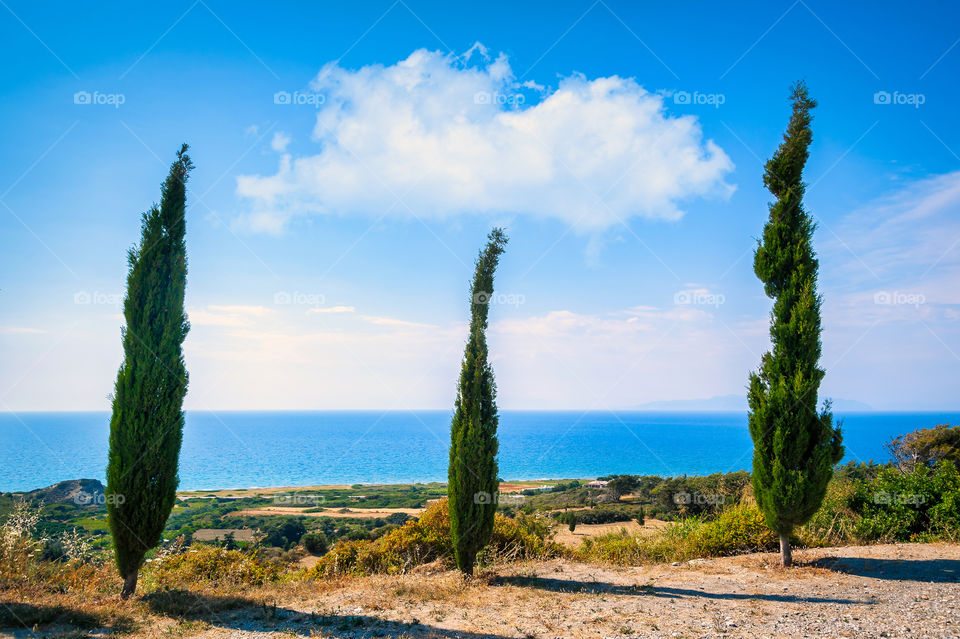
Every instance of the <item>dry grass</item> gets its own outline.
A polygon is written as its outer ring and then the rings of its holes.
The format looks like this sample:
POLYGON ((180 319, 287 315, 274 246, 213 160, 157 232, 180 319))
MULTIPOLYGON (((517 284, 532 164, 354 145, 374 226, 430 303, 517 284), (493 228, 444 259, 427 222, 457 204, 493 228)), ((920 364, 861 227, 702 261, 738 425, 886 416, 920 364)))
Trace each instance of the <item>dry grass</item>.
POLYGON ((558 543, 573 548, 578 548, 586 538, 595 537, 618 532, 624 529, 629 535, 638 534, 651 535, 663 530, 669 523, 660 520, 650 519, 642 527, 634 520, 601 524, 578 524, 574 532, 570 532, 566 524, 561 524, 556 527, 554 540, 558 543))
POLYGON ((762 554, 642 567, 602 566, 563 559, 495 565, 471 579, 452 571, 423 567, 417 574, 308 578, 293 571, 262 585, 231 584, 226 580, 190 581, 187 572, 179 572, 183 582, 169 581, 161 588, 152 565, 145 569, 142 592, 129 603, 118 599, 119 580, 109 566, 64 566, 42 581, 0 591, 2 625, 34 626, 43 634, 70 633, 74 636, 110 631, 136 637, 200 636, 204 639, 264 636, 256 633, 345 638, 379 636, 478 639, 482 637, 869 636, 908 627, 917 635, 948 636, 957 634, 955 611, 960 602, 960 546, 949 544, 899 545, 798 550, 798 569, 779 569, 776 555, 762 554))
POLYGON ((246 542, 255 540, 254 530, 249 528, 244 528, 240 529, 199 529, 194 532, 192 536, 194 540, 203 541, 212 541, 224 539, 228 533, 233 533, 235 541, 242 541, 246 542))

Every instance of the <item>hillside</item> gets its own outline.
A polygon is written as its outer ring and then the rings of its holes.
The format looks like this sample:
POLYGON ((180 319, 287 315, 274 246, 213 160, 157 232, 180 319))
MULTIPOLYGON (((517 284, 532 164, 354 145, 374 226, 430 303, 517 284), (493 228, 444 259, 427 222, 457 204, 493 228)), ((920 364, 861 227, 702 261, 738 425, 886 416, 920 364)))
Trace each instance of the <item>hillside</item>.
POLYGON ((59 482, 50 486, 17 494, 30 501, 42 501, 46 504, 70 503, 82 506, 91 506, 102 505, 105 488, 101 482, 95 479, 73 479, 59 482))

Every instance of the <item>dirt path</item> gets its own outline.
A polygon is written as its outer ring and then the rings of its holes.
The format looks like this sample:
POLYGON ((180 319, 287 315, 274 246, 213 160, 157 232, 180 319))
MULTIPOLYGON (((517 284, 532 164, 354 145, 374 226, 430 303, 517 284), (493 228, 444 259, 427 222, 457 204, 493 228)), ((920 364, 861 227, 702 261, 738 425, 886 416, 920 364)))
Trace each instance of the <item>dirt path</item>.
POLYGON ((605 567, 558 560, 497 568, 481 578, 466 582, 453 572, 347 579, 322 592, 294 588, 276 592, 277 609, 228 612, 201 635, 206 639, 232 637, 259 638, 281 632, 320 637, 430 637, 471 639, 513 637, 563 638, 712 637, 960 637, 960 546, 947 544, 905 544, 796 551, 799 567, 784 571, 776 566, 777 556, 765 554, 651 567, 605 567))

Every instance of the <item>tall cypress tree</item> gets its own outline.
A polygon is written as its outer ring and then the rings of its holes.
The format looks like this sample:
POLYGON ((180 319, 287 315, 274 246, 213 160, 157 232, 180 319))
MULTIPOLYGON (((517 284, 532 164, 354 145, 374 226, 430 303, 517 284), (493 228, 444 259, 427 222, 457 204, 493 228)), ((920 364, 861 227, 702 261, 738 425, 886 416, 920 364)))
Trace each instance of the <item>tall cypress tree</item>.
POLYGON ((492 298, 495 271, 508 239, 500 227, 489 232, 486 248, 478 255, 471 291, 471 313, 470 332, 463 359, 451 428, 451 441, 448 474, 448 490, 451 533, 457 566, 466 575, 472 574, 477 554, 488 542, 493 529, 499 486, 496 457, 498 449, 497 433, 498 415, 495 401, 496 387, 492 367, 489 361, 485 331, 487 327, 489 304, 492 298))
POLYGON ((184 143, 161 189, 161 203, 142 216, 142 232, 140 244, 129 251, 127 289, 124 305, 125 327, 122 332, 124 357, 116 379, 110 428, 106 497, 109 525, 112 533, 117 568, 124 581, 121 596, 126 599, 135 592, 138 572, 146 553, 160 542, 162 532, 175 501, 178 478, 178 463, 184 420, 182 404, 189 383, 182 353, 182 344, 189 329, 184 307, 187 265, 185 239, 185 221, 186 181, 193 166, 184 143))
POLYGON ((775 198, 769 209, 769 218, 755 254, 754 271, 764 285, 765 293, 774 300, 770 331, 772 350, 763 355, 759 371, 749 376, 749 428, 754 443, 753 482, 755 496, 769 526, 779 535, 783 566, 791 565, 790 535, 794 527, 805 523, 820 506, 835 465, 843 455, 840 428, 835 428, 828 401, 818 413, 818 389, 825 372, 818 366, 821 353, 821 299, 817 292, 818 263, 811 243, 815 225, 803 207, 804 185, 801 178, 812 136, 810 111, 817 105, 802 82, 792 88, 793 111, 782 144, 765 166, 764 183, 775 198))

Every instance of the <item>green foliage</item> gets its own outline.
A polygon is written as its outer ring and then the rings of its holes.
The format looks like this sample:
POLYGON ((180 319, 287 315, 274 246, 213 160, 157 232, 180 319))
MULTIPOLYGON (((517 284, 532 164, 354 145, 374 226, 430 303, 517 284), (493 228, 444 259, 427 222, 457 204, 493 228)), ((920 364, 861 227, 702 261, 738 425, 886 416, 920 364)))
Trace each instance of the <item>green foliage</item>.
POLYGON ((107 474, 106 500, 118 571, 125 579, 136 575, 148 550, 157 545, 176 498, 178 459, 181 446, 184 420, 182 405, 188 382, 181 346, 189 329, 184 304, 187 266, 185 240, 185 220, 186 182, 192 166, 185 143, 179 152, 161 189, 161 203, 142 216, 142 241, 128 253, 129 270, 124 308, 125 326, 122 335, 124 358, 117 375, 112 407, 107 474))
POLYGON ((835 464, 843 457, 840 430, 834 427, 828 404, 818 413, 818 389, 825 372, 818 367, 821 351, 821 299, 817 292, 818 263, 812 246, 813 222, 802 206, 804 187, 802 175, 812 137, 810 111, 817 103, 809 97, 805 84, 799 83, 792 89, 793 112, 782 143, 767 164, 763 181, 775 198, 754 259, 754 272, 764 284, 765 293, 774 300, 770 331, 772 350, 763 356, 759 371, 749 376, 749 428, 754 443, 753 482, 755 497, 771 529, 787 537, 796 526, 804 523, 816 512, 822 501, 835 464))
POLYGON ((300 542, 308 552, 309 552, 313 555, 322 555, 326 553, 328 549, 328 542, 326 536, 321 532, 309 532, 302 535, 300 542))
POLYGON ((934 468, 919 464, 908 474, 892 468, 883 471, 874 482, 860 484, 851 499, 852 509, 861 515, 854 532, 860 539, 872 541, 928 541, 936 539, 955 541, 960 537, 960 474, 951 460, 937 462, 934 468))
POLYGON ((636 489, 640 485, 639 478, 634 475, 618 475, 609 481, 606 487, 609 494, 617 501, 623 496, 636 489))
POLYGON ((569 523, 572 518, 577 524, 603 524, 629 521, 642 516, 642 508, 625 506, 610 506, 602 505, 594 508, 556 513, 552 516, 562 523, 569 523))
POLYGON ((861 516, 853 509, 852 498, 860 485, 868 480, 859 478, 843 477, 838 475, 830 482, 821 506, 806 524, 796 530, 803 545, 812 547, 835 546, 861 542, 857 535, 856 527, 861 516))
POLYGON ((463 359, 451 428, 451 441, 448 472, 448 495, 450 506, 450 523, 457 566, 463 572, 472 573, 477 553, 487 544, 493 529, 497 505, 494 500, 498 493, 497 454, 498 446, 497 435, 498 417, 495 399, 496 387, 485 335, 496 267, 508 239, 501 229, 495 228, 489 233, 486 248, 478 255, 471 291, 471 315, 470 332, 463 359))
POLYGON ((281 548, 287 550, 296 545, 307 531, 302 518, 286 517, 281 519, 274 518, 267 523, 261 528, 261 532, 264 534, 263 543, 267 545, 281 548))
POLYGON ((701 557, 721 556, 771 550, 775 549, 778 544, 777 536, 766 526, 763 513, 754 506, 738 505, 724 511, 715 519, 701 524, 692 531, 689 541, 696 556, 701 557))
MULTIPOLYGON (((447 565, 455 564, 448 501, 442 500, 429 506, 419 519, 408 522, 376 540, 339 542, 324 555, 312 571, 316 576, 333 575, 387 573, 392 574, 406 572, 418 565, 439 561, 447 565)), ((509 518, 497 513, 495 519, 488 545, 478 552, 477 559, 482 565, 497 559, 531 559, 559 554, 560 549, 549 540, 551 526, 545 517, 521 515, 516 518, 509 518)))
POLYGON ((586 539, 577 553, 580 558, 589 561, 600 561, 625 565, 679 561, 696 558, 731 555, 773 549, 777 542, 776 535, 766 526, 763 514, 756 506, 738 505, 725 510, 715 519, 706 522, 697 517, 686 518, 656 533, 631 535, 624 529, 618 532, 586 539))
POLYGON ((706 476, 683 476, 663 478, 641 478, 640 487, 638 491, 642 498, 652 503, 648 513, 650 517, 669 521, 692 516, 708 516, 717 514, 725 508, 737 502, 750 484, 750 474, 743 470, 731 473, 717 473, 706 476))
POLYGON ((151 584, 160 589, 171 589, 183 587, 194 587, 198 584, 220 586, 262 585, 280 580, 285 570, 283 564, 263 558, 257 554, 207 545, 196 545, 186 552, 165 557, 152 562, 149 570, 145 577, 151 584))
POLYGON ((931 428, 919 429, 913 432, 895 438, 886 446, 901 469, 910 472, 917 464, 931 466, 941 460, 951 460, 956 464, 960 464, 960 425, 952 427, 948 424, 941 424, 931 428))

